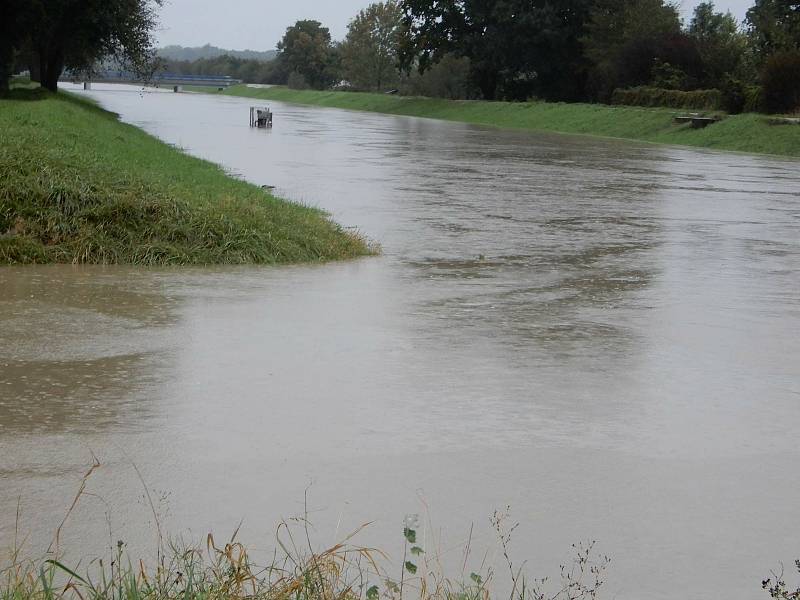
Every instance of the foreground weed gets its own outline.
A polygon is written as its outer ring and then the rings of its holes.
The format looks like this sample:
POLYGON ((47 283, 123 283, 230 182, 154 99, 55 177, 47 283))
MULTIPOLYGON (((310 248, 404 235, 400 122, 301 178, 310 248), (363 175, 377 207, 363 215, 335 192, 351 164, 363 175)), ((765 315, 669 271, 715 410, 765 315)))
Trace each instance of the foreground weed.
MULTIPOLYGON (((361 526, 334 545, 318 551, 312 539, 307 507, 303 516, 282 521, 275 530, 275 548, 271 559, 263 566, 252 560, 245 545, 238 541, 238 527, 227 542, 219 543, 210 533, 202 546, 164 539, 156 505, 140 471, 134 466, 154 517, 158 543, 154 564, 131 557, 123 540, 115 543, 108 558, 92 560, 83 566, 67 564, 60 546, 61 532, 75 508, 87 492, 87 482, 101 465, 95 457, 80 481, 78 490, 57 529, 44 561, 24 558, 19 537, 19 506, 17 512, 17 526, 7 567, 0 571, 0 600, 423 600, 490 600, 490 584, 494 575, 491 568, 485 568, 485 558, 478 571, 465 575, 473 531, 465 547, 462 574, 455 578, 448 577, 437 552, 426 551, 418 515, 408 515, 403 522, 403 552, 399 578, 392 580, 384 566, 391 562, 386 554, 377 549, 358 545, 353 541, 366 526, 361 526)), ((545 592, 547 579, 537 580, 530 585, 510 557, 509 542, 517 525, 506 528, 507 513, 496 513, 492 519, 513 584, 509 600, 595 600, 602 583, 602 575, 608 564, 607 557, 596 563, 592 557, 593 545, 576 546, 577 556, 570 567, 561 567, 561 585, 552 593, 545 592)))
MULTIPOLYGON (((762 582, 763 589, 767 591, 774 600, 800 600, 800 585, 796 590, 792 590, 786 582, 784 576, 784 570, 782 566, 780 572, 772 572, 772 577, 767 579, 762 582)), ((800 560, 795 560, 795 566, 799 574, 800 572, 800 560)))

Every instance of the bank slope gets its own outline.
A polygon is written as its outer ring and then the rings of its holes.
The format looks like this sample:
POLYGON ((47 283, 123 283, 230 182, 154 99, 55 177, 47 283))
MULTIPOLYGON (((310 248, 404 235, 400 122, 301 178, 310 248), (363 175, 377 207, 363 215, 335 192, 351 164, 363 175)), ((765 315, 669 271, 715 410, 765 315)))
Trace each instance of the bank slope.
POLYGON ((422 117, 509 128, 591 135, 726 150, 800 157, 800 127, 796 125, 771 126, 766 116, 753 114, 735 115, 704 129, 692 129, 690 125, 675 125, 672 119, 680 110, 601 105, 534 102, 517 103, 474 101, 458 101, 367 93, 291 90, 285 87, 255 88, 239 85, 226 90, 225 94, 261 99, 399 115, 422 117))
POLYGON ((70 94, 50 94, 40 90, 16 90, 0 100, 0 264, 27 263, 114 263, 138 265, 280 263, 323 261, 355 257, 371 253, 363 239, 333 223, 322 211, 277 199, 257 187, 228 176, 219 166, 190 156, 129 125, 121 123, 116 116, 70 94))

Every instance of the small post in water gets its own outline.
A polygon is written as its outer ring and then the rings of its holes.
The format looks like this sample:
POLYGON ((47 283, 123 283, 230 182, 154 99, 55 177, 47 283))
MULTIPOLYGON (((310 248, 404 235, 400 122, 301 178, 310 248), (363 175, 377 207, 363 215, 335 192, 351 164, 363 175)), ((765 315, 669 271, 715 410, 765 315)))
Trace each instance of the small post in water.
POLYGON ((260 128, 272 128, 273 124, 273 114, 269 108, 262 108, 250 107, 250 126, 260 128))

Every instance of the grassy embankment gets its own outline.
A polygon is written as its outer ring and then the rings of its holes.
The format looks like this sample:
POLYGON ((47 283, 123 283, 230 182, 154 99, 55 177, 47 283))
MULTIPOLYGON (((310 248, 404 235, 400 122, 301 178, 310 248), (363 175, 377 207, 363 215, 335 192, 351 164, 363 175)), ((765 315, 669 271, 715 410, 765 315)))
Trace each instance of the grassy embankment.
POLYGON ((140 265, 274 263, 323 261, 367 255, 371 250, 362 238, 337 226, 320 210, 277 199, 258 187, 230 177, 217 165, 192 157, 117 119, 116 115, 66 93, 52 94, 22 85, 0 100, 0 264, 29 263, 115 263, 140 265))
POLYGON ((671 119, 683 110, 600 105, 534 102, 518 103, 450 100, 348 92, 328 92, 291 90, 285 87, 255 88, 239 85, 216 93, 303 104, 438 119, 509 128, 580 134, 736 151, 800 157, 800 127, 793 125, 769 125, 764 115, 748 114, 729 116, 722 121, 704 129, 692 129, 690 125, 675 125, 671 119))

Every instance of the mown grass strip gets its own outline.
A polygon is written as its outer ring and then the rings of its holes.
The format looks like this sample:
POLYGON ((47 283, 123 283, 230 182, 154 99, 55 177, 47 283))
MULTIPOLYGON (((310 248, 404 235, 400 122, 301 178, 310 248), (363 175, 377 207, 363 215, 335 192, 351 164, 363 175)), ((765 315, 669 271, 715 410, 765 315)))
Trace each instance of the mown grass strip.
POLYGON ((744 152, 800 157, 800 125, 769 125, 767 116, 755 114, 732 115, 706 129, 692 129, 690 125, 675 125, 672 118, 681 111, 673 109, 614 106, 594 104, 529 102, 521 103, 450 100, 352 92, 293 90, 284 87, 256 88, 240 85, 216 93, 318 106, 438 119, 509 128, 589 135, 744 152))

